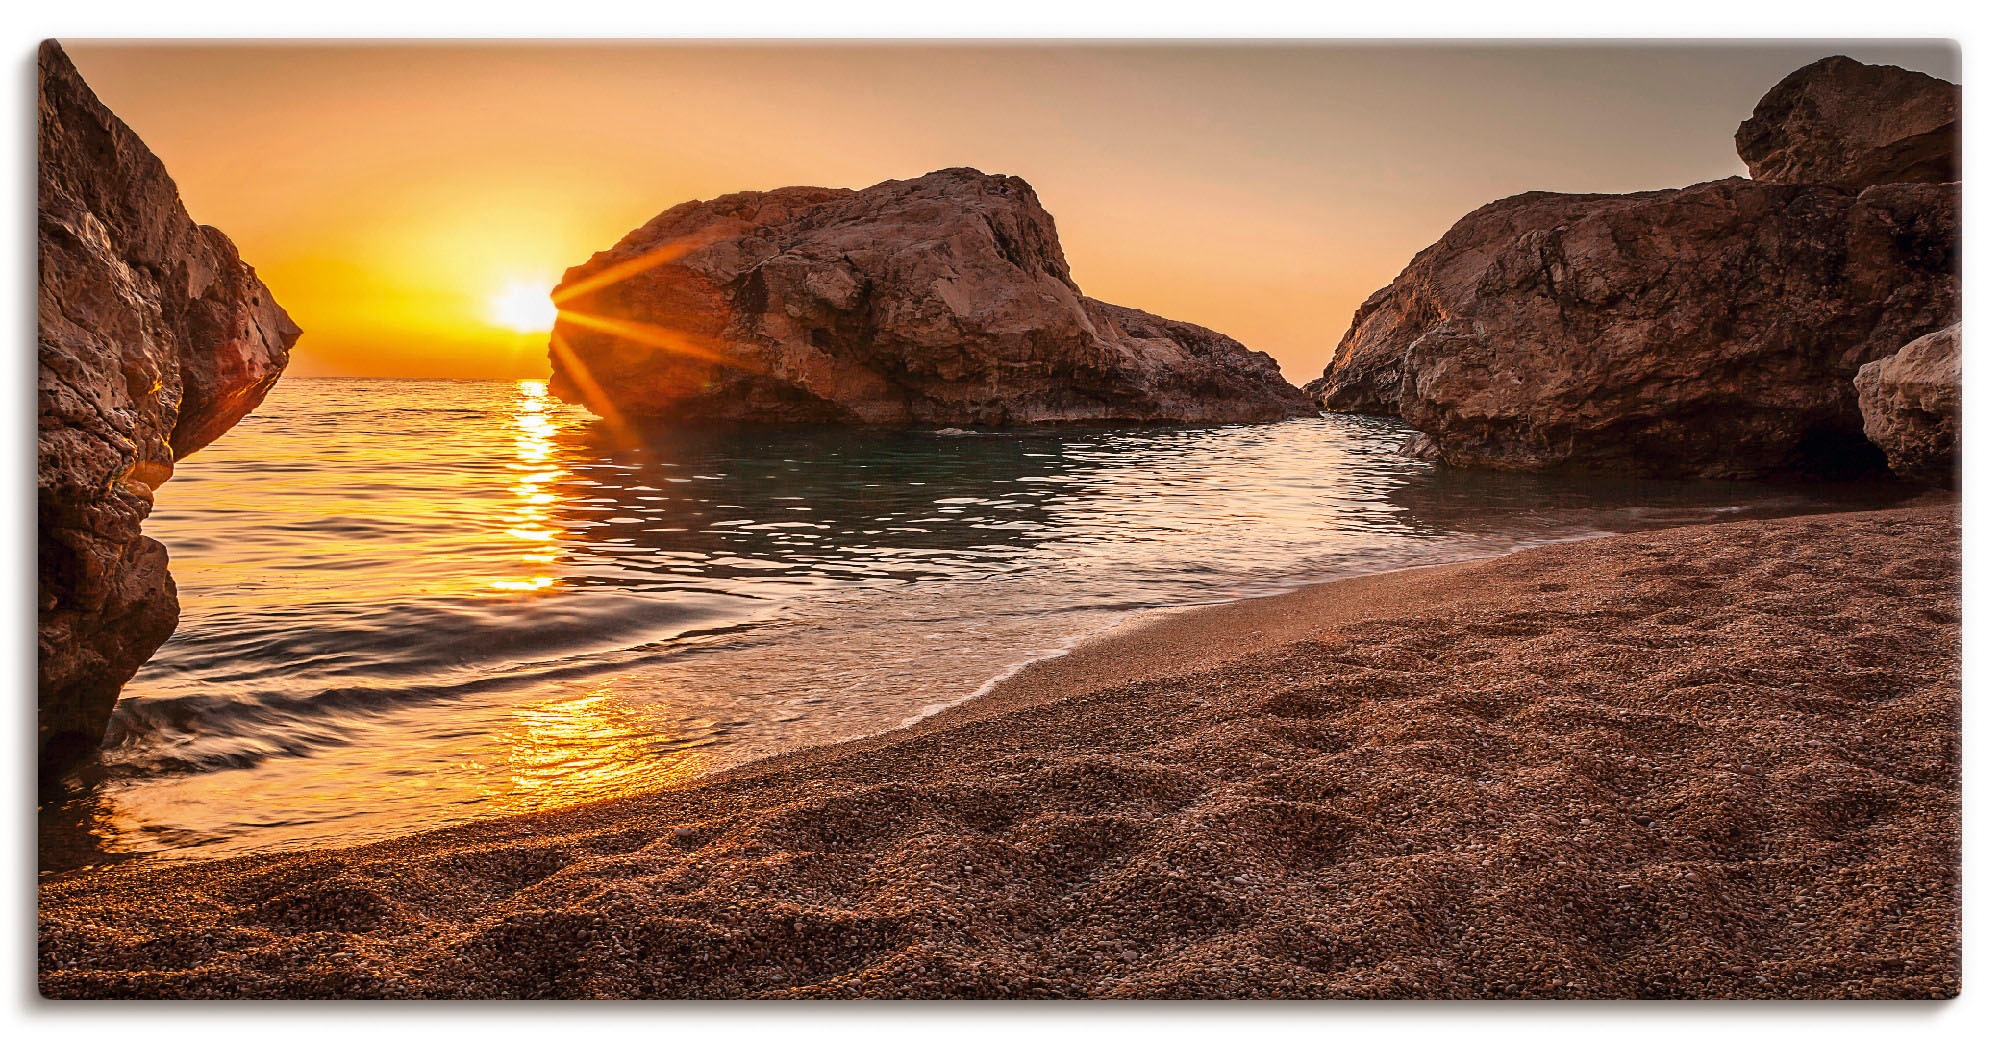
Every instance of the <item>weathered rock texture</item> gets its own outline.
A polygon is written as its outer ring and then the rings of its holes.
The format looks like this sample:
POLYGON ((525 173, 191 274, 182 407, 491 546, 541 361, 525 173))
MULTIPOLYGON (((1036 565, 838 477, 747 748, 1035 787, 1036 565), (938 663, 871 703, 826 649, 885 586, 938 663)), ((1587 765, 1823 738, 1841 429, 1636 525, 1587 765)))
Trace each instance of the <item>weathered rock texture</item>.
POLYGON ((963 168, 856 190, 802 187, 734 194, 672 208, 566 275, 555 295, 564 312, 551 343, 554 392, 609 416, 690 420, 976 425, 1096 421, 1245 422, 1312 414, 1313 407, 1270 358, 1208 329, 1089 299, 1073 283, 1051 218, 1024 180, 963 168))
POLYGON ((1901 183, 1864 187, 1771 183, 1734 178, 1680 189, 1621 195, 1523 194, 1492 203, 1468 215, 1361 306, 1322 377, 1305 388, 1329 409, 1399 415, 1427 436, 1415 449, 1449 464, 1525 470, 1580 470, 1653 476, 1745 478, 1784 473, 1846 475, 1881 469, 1882 455, 1864 437, 1853 381, 1856 369, 1958 319, 1959 188, 1949 184, 1901 183))
POLYGON ((1942 486, 1957 486, 1959 476, 1961 403, 1961 325, 1957 325, 1916 339, 1891 356, 1862 366, 1855 379, 1865 433, 1886 455, 1889 465, 1901 475, 1942 486))
POLYGON ((1783 183, 1818 183, 1852 187, 1909 182, 1944 183, 1960 180, 1960 87, 1924 74, 1894 66, 1868 65, 1836 55, 1796 70, 1769 91, 1735 133, 1737 150, 1755 180, 1783 183))
POLYGON ((139 532, 157 487, 171 475, 176 460, 211 442, 257 405, 282 372, 299 331, 221 232, 192 222, 163 166, 136 135, 101 104, 54 41, 43 43, 39 56, 38 575, 39 747, 45 776, 96 747, 121 687, 173 630, 179 611, 164 548, 139 532))
POLYGON ((1445 462, 1517 469, 1575 468, 1669 476, 1747 477, 1788 470, 1835 470, 1869 461, 1851 380, 1857 367, 1957 318, 1957 188, 1937 185, 1898 185, 1861 191, 1730 179, 1681 190, 1625 195, 1525 194, 1493 203, 1467 216, 1362 307, 1323 378, 1307 386, 1331 409, 1397 414, 1429 434, 1445 462))

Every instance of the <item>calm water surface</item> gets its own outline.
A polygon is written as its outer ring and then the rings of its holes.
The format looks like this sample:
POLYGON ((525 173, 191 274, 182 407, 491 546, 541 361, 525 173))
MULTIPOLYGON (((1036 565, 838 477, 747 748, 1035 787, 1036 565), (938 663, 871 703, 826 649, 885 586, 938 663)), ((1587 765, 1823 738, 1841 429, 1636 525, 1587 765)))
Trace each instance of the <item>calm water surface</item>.
POLYGON ((45 867, 129 854, 200 856, 358 842, 445 824, 644 791, 780 750, 883 731, 975 694, 1012 670, 1149 610, 1265 594, 1334 576, 1486 555, 1599 532, 1887 503, 1894 491, 1854 488, 1570 481, 1441 472, 1395 453, 1407 430, 1388 420, 1342 416, 1254 426, 1033 431, 660 430, 624 432, 547 396, 541 383, 290 379, 233 432, 183 464, 161 493, 146 531, 168 545, 184 611, 177 633, 140 672, 119 704, 102 762, 74 779, 70 801, 42 809, 45 867))

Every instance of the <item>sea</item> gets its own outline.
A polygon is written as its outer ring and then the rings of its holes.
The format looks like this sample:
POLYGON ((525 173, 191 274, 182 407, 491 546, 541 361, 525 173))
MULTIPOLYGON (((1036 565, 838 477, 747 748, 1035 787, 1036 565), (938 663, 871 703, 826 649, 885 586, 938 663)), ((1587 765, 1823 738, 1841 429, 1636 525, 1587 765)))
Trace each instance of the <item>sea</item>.
POLYGON ((183 610, 178 629, 124 690, 100 756, 40 807, 44 871, 355 844, 468 821, 657 790, 770 754, 892 730, 979 694, 1022 667, 1159 612, 1270 594, 1345 576, 1498 555, 1529 546, 1631 530, 1892 504, 1904 493, 1889 487, 1565 479, 1442 469, 1399 452, 1411 430, 1390 419, 1332 414, 1265 425, 1064 427, 1008 430, 617 426, 552 397, 543 382, 287 378, 235 430, 181 463, 145 528, 168 548, 183 610))

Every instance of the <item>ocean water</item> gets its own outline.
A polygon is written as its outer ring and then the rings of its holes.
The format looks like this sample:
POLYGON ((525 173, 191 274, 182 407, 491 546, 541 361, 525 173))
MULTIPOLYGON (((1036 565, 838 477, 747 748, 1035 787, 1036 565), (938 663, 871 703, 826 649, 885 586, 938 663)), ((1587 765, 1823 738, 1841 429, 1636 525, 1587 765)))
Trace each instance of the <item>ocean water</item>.
POLYGON ((179 466, 146 528, 169 548, 184 612, 177 632, 126 688, 101 757, 41 810, 45 869, 144 854, 185 857, 356 843, 458 822, 651 790, 778 751, 884 731, 974 695, 1022 665, 1156 610, 1265 594, 1344 575, 1499 554, 1522 546, 1621 530, 1892 503, 1900 492, 1881 487, 1582 481, 1442 471, 1396 453, 1408 430, 1387 419, 1335 415, 1260 426, 1116 427, 1016 431, 805 429, 616 429, 529 382, 287 379, 233 432, 179 466))

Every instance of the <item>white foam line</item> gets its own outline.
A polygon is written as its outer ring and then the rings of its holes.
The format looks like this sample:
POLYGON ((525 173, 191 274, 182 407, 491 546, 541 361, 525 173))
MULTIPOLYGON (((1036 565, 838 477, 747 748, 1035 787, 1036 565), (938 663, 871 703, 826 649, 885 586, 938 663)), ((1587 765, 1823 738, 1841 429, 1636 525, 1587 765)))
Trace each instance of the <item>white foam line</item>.
POLYGON ((974 691, 956 700, 928 705, 918 713, 898 723, 890 731, 906 729, 926 719, 985 695, 1027 667, 1039 662, 1057 658, 1069 654, 1080 642, 1093 635, 1068 638, 1060 647, 1043 652, 1010 665, 998 674, 984 682, 974 691))
POLYGON ((1313 576, 1297 584, 1284 584, 1243 594, 1184 603, 1151 605, 1134 608, 1101 629, 1067 638, 1060 646, 1012 664, 967 695, 951 701, 928 705, 918 713, 877 734, 909 728, 931 717, 984 696, 1031 665, 1068 655, 1084 643, 1108 636, 1118 629, 1132 623, 1158 618, 1163 614, 1281 596, 1314 587, 1366 576, 1433 568, 1490 560, 1534 548, 1617 536, 1616 532, 1592 530, 1548 539, 1518 542, 1495 554, 1476 553, 1432 562, 1390 565, 1381 569, 1364 568, 1336 576, 1313 576))

